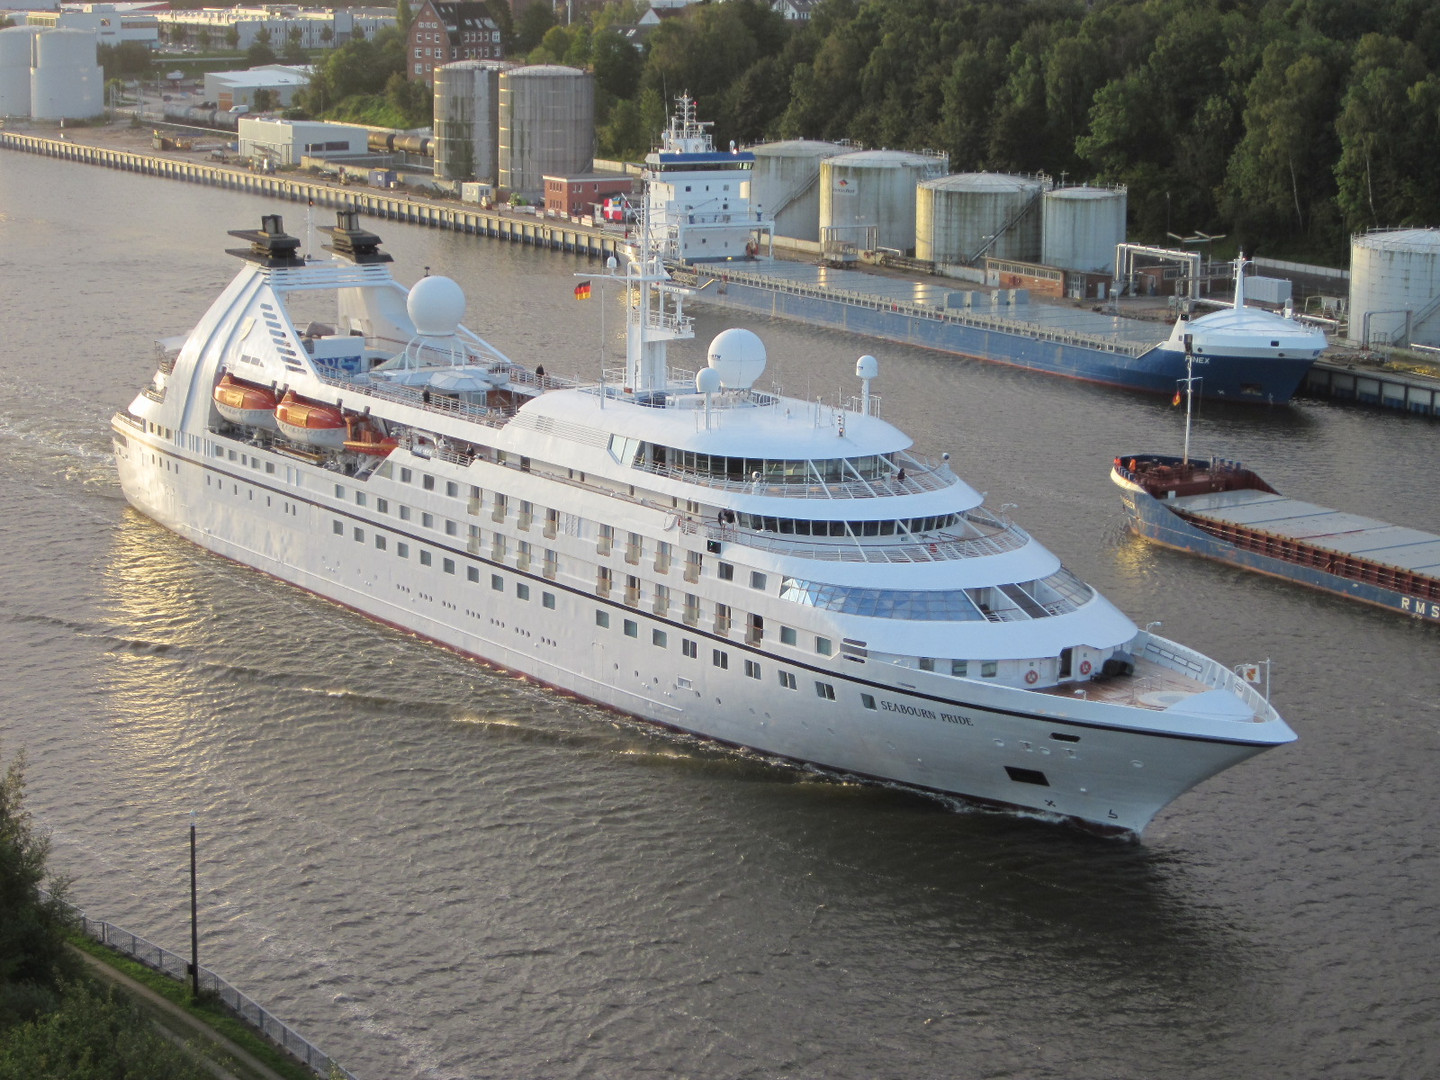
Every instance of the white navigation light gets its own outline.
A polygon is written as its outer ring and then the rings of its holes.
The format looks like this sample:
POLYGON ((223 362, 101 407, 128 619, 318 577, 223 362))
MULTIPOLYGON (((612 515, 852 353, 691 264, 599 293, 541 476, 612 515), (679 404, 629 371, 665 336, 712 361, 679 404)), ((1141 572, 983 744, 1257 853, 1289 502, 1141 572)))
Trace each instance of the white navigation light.
POLYGON ((710 344, 708 352, 708 366, 719 372, 723 384, 730 389, 749 389, 765 369, 767 359, 765 347, 759 337, 751 331, 741 328, 730 328, 717 335, 710 344))
POLYGON ((418 281, 408 295, 406 307, 418 334, 428 337, 453 337, 465 311, 466 298, 460 286, 450 278, 442 276, 429 276, 418 281))

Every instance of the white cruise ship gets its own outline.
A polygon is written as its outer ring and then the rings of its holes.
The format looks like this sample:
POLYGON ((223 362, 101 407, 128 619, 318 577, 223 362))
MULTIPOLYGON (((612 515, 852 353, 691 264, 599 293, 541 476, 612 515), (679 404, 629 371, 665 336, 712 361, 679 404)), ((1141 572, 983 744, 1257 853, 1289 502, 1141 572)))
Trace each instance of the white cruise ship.
POLYGON ((376 237, 343 212, 324 257, 302 256, 276 215, 241 236, 243 268, 187 337, 166 342, 155 378, 113 422, 116 461, 125 496, 138 510, 201 546, 380 620, 626 714, 788 760, 1080 824, 1100 832, 1137 835, 1163 806, 1203 779, 1295 736, 1262 696, 1226 666, 1136 626, 940 461, 919 456, 905 433, 880 418, 869 387, 878 365, 867 355, 856 366, 858 396, 845 408, 786 398, 755 387, 767 361, 760 339, 742 328, 719 334, 698 374, 668 369, 666 342, 690 336, 683 300, 654 254, 626 270, 627 367, 582 386, 511 360, 461 324, 465 296, 449 278, 425 277, 408 291, 393 278, 376 237))

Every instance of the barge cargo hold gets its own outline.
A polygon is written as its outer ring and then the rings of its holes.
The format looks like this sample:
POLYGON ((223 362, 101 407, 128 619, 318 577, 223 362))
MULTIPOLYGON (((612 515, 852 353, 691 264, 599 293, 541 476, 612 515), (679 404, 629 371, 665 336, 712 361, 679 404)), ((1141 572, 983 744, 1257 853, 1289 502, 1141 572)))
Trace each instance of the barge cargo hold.
POLYGON ((1119 487, 1132 530, 1159 544, 1299 583, 1440 624, 1440 536, 1285 497, 1250 470, 1235 462, 1147 454, 1115 459, 1110 478, 1119 487))

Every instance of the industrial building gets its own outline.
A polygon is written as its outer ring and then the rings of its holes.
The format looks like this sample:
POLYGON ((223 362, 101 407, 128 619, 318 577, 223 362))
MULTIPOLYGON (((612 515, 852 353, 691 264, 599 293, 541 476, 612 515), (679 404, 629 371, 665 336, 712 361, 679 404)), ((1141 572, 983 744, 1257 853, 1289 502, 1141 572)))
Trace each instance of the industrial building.
POLYGON ((296 95, 308 85, 312 69, 308 67, 279 65, 267 65, 242 71, 205 73, 203 83, 205 100, 214 102, 223 111, 238 106, 254 107, 256 93, 263 90, 269 91, 276 105, 282 107, 292 105, 296 95))
POLYGON ((369 130, 360 126, 307 121, 295 121, 266 117, 241 117, 238 124, 239 148, 241 156, 270 161, 279 166, 299 165, 302 157, 330 158, 367 155, 369 130))
POLYGON ((820 162, 846 152, 845 148, 835 143, 812 140, 787 140, 753 147, 754 163, 750 183, 751 208, 773 220, 775 235, 811 242, 819 240, 820 197, 819 184, 820 162))
POLYGON ((96 33, 79 29, 45 29, 27 26, 0 30, 0 115, 26 116, 41 120, 85 119, 101 114, 104 109, 104 82, 102 70, 96 61, 98 41, 96 33))
POLYGON ((1358 345, 1418 345, 1440 348, 1440 228, 1405 228, 1372 231, 1352 237, 1349 300, 1349 338, 1358 345))
POLYGON ((99 44, 117 45, 123 42, 138 42, 152 48, 159 41, 159 23, 153 10, 127 10, 134 5, 97 4, 68 5, 61 11, 25 11, 25 25, 42 29, 70 29, 90 31, 96 35, 99 44))
POLYGON ((308 9, 274 6, 161 11, 154 14, 161 28, 172 41, 182 37, 187 43, 247 49, 256 42, 262 30, 268 32, 271 45, 278 51, 289 42, 291 32, 298 30, 300 47, 307 49, 337 47, 346 43, 358 32, 371 39, 381 28, 395 25, 396 14, 375 9, 308 9))
POLYGON ((439 66, 434 73, 434 141, 435 175, 437 179, 455 181, 476 181, 491 187, 498 183, 499 163, 499 81, 501 72, 513 66, 506 61, 484 60, 466 60, 439 66))
POLYGON ((596 205, 603 204, 606 199, 616 195, 634 196, 637 206, 639 201, 637 178, 629 174, 610 172, 596 172, 576 175, 544 175, 544 207, 547 212, 553 211, 564 216, 591 213, 596 205))
POLYGON ((1012 260, 1036 261, 1041 251, 1041 196, 1051 186, 1047 177, 980 172, 955 174, 919 182, 916 194, 915 257, 942 265, 974 265, 984 257, 1012 260))
POLYGON ((592 75, 574 68, 557 65, 534 65, 508 69, 499 75, 499 187, 530 202, 540 202, 544 195, 544 176, 586 173, 593 169, 594 131, 594 83, 592 75))
POLYGON ((916 194, 918 183, 945 175, 948 171, 948 155, 898 151, 874 150, 845 153, 820 162, 820 230, 823 244, 838 244, 865 248, 882 247, 910 253, 915 248, 916 194))

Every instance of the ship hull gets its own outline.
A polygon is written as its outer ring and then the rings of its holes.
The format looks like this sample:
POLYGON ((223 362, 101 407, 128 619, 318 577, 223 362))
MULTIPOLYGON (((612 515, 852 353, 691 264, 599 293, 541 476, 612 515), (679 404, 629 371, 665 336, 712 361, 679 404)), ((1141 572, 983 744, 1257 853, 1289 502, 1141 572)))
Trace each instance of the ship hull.
POLYGON ((640 719, 731 745, 845 774, 1074 823, 1105 835, 1138 836, 1157 811, 1202 780, 1295 736, 1281 721, 1211 726, 1185 718, 1137 714, 1092 702, 903 670, 904 684, 889 665, 807 663, 670 615, 661 615, 487 556, 460 538, 407 530, 342 497, 345 478, 302 461, 207 432, 198 437, 199 453, 186 452, 118 416, 114 425, 117 468, 126 498, 136 510, 204 548, 378 620, 497 667, 640 719), (667 635, 699 642, 698 659, 676 663, 674 648, 649 648, 667 635), (780 664, 797 674, 795 697, 774 691, 772 670, 780 664), (416 558, 395 558, 400 543, 414 546, 416 558), (705 661, 723 652, 729 659, 725 670, 705 661), (389 551, 377 551, 376 536, 386 536, 389 551), (753 678, 739 674, 743 664, 756 665, 753 678), (596 629, 602 612, 611 629, 596 629))
POLYGON ((1440 602, 1371 583, 1342 577, 1314 566, 1305 566, 1238 547, 1206 532, 1180 517, 1159 500, 1112 471, 1112 479, 1122 490, 1122 502, 1131 530, 1156 544, 1320 590, 1338 596, 1409 615, 1430 622, 1440 623, 1440 602))
MULTIPOLYGON (((1039 334, 1011 333, 939 318, 922 318, 896 306, 855 304, 734 281, 715 280, 696 294, 698 302, 835 329, 1067 378, 1170 396, 1187 374, 1184 352, 1161 343, 1140 355, 1058 340, 1039 334)), ((1194 374, 1200 378, 1198 396, 1218 400, 1277 405, 1288 403, 1313 367, 1313 357, 1216 356, 1197 362, 1194 374)))

